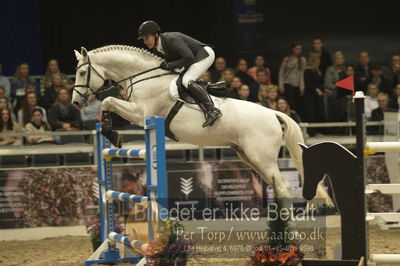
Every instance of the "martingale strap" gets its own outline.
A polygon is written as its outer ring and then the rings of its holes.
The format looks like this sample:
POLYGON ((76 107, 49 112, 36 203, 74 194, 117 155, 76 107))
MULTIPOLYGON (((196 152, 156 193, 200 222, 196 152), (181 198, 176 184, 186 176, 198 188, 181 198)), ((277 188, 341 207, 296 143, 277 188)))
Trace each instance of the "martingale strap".
POLYGON ((165 120, 165 135, 169 138, 175 141, 177 141, 179 140, 170 129, 170 124, 173 119, 184 104, 185 102, 181 101, 183 100, 178 99, 168 114, 165 120))

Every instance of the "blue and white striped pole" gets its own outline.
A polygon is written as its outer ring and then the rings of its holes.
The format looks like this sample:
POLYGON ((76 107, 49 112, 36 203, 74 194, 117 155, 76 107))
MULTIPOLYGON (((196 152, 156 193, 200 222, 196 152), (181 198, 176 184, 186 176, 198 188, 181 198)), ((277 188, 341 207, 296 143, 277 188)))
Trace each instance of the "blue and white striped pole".
POLYGON ((149 244, 143 242, 135 239, 131 239, 120 234, 113 232, 112 231, 109 235, 109 240, 112 241, 118 242, 135 249, 140 249, 146 252, 149 245, 149 244))
MULTIPOLYGON (((115 244, 117 242, 131 247, 143 254, 149 254, 150 245, 135 239, 130 239, 120 234, 113 232, 115 229, 114 224, 115 216, 113 200, 137 202, 154 202, 165 208, 168 207, 166 165, 164 119, 160 117, 155 116, 145 121, 145 128, 146 150, 128 149, 111 149, 103 136, 101 136, 101 126, 97 123, 96 130, 97 154, 98 170, 99 196, 101 228, 101 238, 102 242, 108 240, 107 245, 101 245, 99 249, 85 262, 85 266, 101 263, 127 262, 138 263, 141 257, 124 257, 124 254, 121 255, 115 244), (111 157, 130 158, 138 158, 146 160, 147 186, 147 197, 118 192, 111 190, 112 186, 112 168, 111 157)), ((153 227, 153 219, 158 220, 152 215, 157 212, 157 208, 156 204, 148 204, 148 234, 150 240, 154 240, 155 235, 153 227)), ((161 223, 157 223, 159 227, 161 223)))
POLYGON ((135 158, 146 159, 146 150, 136 149, 118 149, 111 148, 107 149, 104 149, 102 153, 104 157, 105 156, 115 157, 124 158, 135 158))
POLYGON ((106 193, 106 196, 107 200, 112 201, 115 199, 115 200, 124 201, 128 201, 136 203, 146 202, 148 201, 148 197, 144 196, 131 194, 118 192, 112 190, 108 190, 106 193))

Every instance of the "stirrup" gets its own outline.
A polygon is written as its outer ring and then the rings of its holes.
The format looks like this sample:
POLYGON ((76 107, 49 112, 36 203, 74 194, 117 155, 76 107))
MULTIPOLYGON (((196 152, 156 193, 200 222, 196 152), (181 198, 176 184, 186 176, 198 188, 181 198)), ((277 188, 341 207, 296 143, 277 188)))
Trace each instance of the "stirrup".
POLYGON ((222 89, 226 88, 226 82, 224 81, 217 81, 219 82, 211 83, 209 82, 207 85, 207 89, 222 89))
POLYGON ((216 121, 217 120, 223 115, 222 113, 219 109, 215 109, 215 110, 211 112, 213 114, 207 113, 206 121, 205 121, 202 126, 205 127, 209 126, 213 126, 216 121))

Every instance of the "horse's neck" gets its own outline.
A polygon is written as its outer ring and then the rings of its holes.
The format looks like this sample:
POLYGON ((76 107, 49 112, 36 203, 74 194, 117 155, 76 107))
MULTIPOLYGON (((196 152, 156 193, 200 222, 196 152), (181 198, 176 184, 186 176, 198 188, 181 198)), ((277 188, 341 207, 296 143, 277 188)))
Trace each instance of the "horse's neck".
MULTIPOLYGON (((129 101, 134 102, 141 106, 143 113, 148 117, 153 115, 166 116, 174 103, 169 96, 168 86, 174 75, 169 75, 137 83, 127 91, 128 95, 131 94, 129 101)), ((160 61, 148 55, 140 55, 138 51, 138 55, 130 54, 123 54, 111 53, 99 55, 95 63, 104 68, 104 74, 106 79, 110 79, 115 81, 119 81, 127 78, 133 75, 155 67, 159 66, 160 61)), ((130 86, 132 82, 159 74, 165 72, 164 70, 158 69, 139 76, 132 80, 128 80, 120 84, 125 89, 130 86)))
MULTIPOLYGON (((110 80, 119 81, 133 75, 158 66, 161 63, 156 58, 152 58, 148 55, 141 55, 140 52, 135 52, 127 53, 115 51, 111 51, 98 54, 95 54, 95 63, 99 65, 104 68, 104 74, 105 78, 110 80)), ((154 75, 155 71, 154 72, 142 75, 137 78, 142 78, 150 75, 154 75)))

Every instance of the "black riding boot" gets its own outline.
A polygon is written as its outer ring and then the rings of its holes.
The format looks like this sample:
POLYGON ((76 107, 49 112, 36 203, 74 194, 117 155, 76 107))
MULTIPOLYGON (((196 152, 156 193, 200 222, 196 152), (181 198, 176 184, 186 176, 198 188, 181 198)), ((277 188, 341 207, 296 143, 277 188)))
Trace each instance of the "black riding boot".
POLYGON ((193 80, 191 80, 188 85, 188 89, 190 92, 196 99, 199 103, 199 105, 204 112, 206 117, 206 122, 201 126, 205 127, 208 126, 212 126, 218 118, 220 118, 222 115, 221 111, 215 107, 213 102, 209 95, 208 94, 202 86, 198 84, 193 80))

